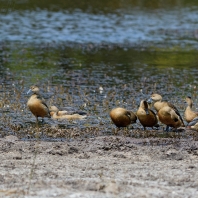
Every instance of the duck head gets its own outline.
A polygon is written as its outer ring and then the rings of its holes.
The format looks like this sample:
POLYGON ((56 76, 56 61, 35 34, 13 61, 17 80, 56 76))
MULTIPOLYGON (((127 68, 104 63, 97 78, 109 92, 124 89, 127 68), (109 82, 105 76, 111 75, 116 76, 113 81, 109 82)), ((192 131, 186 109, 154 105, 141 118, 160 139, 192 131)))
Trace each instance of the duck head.
POLYGON ((158 94, 152 94, 151 97, 146 101, 150 104, 154 102, 161 101, 162 100, 162 96, 158 94))
POLYGON ((185 103, 186 103, 190 106, 192 107, 192 100, 190 96, 187 96, 185 99, 185 103))
POLYGON ((147 115, 149 115, 148 106, 148 104, 146 100, 142 100, 140 103, 140 107, 144 109, 147 115))
POLYGON ((38 86, 34 85, 32 86, 31 86, 27 93, 27 94, 34 93, 38 93, 39 91, 39 90, 38 86))
POLYGON ((55 106, 50 106, 49 111, 52 112, 58 112, 60 110, 55 106))

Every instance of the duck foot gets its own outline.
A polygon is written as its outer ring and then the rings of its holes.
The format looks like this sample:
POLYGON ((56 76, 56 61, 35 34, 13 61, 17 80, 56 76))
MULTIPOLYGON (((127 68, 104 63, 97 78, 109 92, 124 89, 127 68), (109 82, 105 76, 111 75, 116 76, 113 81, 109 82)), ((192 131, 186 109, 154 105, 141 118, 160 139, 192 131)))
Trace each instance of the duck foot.
POLYGON ((169 126, 166 126, 166 129, 163 131, 169 132, 169 126))

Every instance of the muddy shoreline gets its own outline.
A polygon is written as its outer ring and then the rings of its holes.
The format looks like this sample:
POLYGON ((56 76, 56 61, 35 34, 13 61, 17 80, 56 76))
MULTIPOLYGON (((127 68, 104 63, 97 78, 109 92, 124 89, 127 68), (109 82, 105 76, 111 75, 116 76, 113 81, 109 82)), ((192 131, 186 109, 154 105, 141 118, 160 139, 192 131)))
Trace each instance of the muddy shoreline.
POLYGON ((122 136, 100 136, 85 139, 77 138, 72 141, 57 142, 37 141, 21 141, 15 136, 7 136, 0 139, 1 170, 0 181, 1 186, 0 197, 198 197, 198 192, 197 187, 198 142, 190 138, 138 138, 140 139, 122 136))

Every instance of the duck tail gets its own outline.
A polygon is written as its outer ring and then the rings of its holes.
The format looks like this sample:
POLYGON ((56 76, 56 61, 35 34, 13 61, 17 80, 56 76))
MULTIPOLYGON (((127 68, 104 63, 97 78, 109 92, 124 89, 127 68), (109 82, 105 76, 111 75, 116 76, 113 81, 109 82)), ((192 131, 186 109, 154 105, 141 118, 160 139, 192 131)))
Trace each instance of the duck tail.
POLYGON ((87 113, 82 111, 75 111, 74 114, 76 114, 83 115, 83 116, 87 115, 87 113))
POLYGON ((48 115, 45 117, 51 118, 50 110, 49 112, 48 110, 48 115))

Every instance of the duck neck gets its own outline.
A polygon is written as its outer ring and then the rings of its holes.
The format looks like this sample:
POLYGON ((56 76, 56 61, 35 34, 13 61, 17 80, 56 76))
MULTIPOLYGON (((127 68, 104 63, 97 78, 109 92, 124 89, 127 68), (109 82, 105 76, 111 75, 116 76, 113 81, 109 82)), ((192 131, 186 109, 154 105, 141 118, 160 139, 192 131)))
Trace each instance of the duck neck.
POLYGON ((192 108, 192 102, 188 102, 188 106, 191 110, 192 108))
POLYGON ((33 92, 33 95, 39 95, 39 93, 40 92, 37 91, 33 92))
POLYGON ((160 99, 158 102, 157 100, 154 104, 154 107, 156 111, 158 111, 163 107, 163 103, 160 99))
POLYGON ((190 111, 191 113, 192 109, 192 104, 191 106, 187 106, 186 109, 187 113, 188 112, 190 111))

